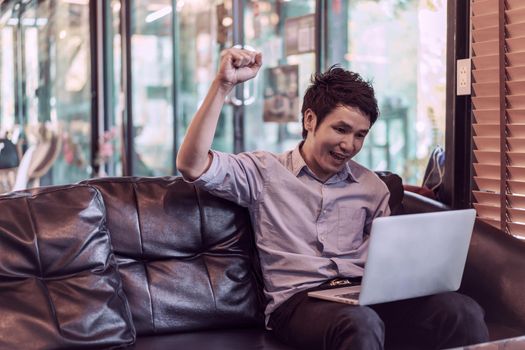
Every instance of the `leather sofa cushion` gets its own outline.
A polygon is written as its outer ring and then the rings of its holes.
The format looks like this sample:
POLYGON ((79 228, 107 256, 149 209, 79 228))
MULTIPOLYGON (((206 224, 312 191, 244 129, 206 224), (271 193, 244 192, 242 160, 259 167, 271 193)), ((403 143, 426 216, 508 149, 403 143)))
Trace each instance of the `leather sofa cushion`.
POLYGON ((124 345, 134 343, 135 333, 128 304, 122 289, 115 259, 111 251, 110 239, 105 224, 105 210, 101 196, 94 187, 78 186, 61 186, 16 192, 0 197, 0 283, 0 349, 17 349, 23 344, 24 349, 73 348, 92 348, 124 345))
POLYGON ((107 208, 108 225, 124 286, 130 305, 138 335, 192 331, 219 328, 246 327, 263 324, 262 286, 260 282, 251 226, 247 210, 230 202, 213 196, 176 177, 159 178, 106 178, 89 180, 85 182, 97 187, 102 194, 107 208))

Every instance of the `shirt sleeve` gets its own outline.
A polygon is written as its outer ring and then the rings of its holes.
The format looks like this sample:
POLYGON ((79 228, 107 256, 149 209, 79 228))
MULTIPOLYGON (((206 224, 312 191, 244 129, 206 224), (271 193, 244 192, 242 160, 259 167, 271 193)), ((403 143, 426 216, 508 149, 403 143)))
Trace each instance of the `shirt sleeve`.
POLYGON ((212 161, 207 171, 198 178, 192 181, 184 179, 187 182, 192 183, 201 188, 219 197, 230 200, 244 207, 248 207, 257 202, 260 198, 264 188, 266 169, 266 158, 263 152, 259 152, 241 153, 236 155, 211 150, 212 161))

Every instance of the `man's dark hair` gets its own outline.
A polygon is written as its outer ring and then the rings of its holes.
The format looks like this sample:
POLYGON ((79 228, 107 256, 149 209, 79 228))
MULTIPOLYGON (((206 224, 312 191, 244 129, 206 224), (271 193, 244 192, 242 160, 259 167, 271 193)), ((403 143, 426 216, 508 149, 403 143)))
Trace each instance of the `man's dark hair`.
POLYGON ((358 74, 344 69, 337 65, 332 65, 326 72, 314 74, 311 79, 311 84, 307 89, 305 93, 301 112, 303 129, 302 133, 303 139, 306 139, 307 131, 304 126, 304 115, 306 110, 311 109, 316 115, 317 119, 316 130, 327 115, 331 113, 335 108, 342 106, 356 107, 369 118, 371 126, 377 120, 379 113, 377 102, 372 85, 366 81, 358 74))

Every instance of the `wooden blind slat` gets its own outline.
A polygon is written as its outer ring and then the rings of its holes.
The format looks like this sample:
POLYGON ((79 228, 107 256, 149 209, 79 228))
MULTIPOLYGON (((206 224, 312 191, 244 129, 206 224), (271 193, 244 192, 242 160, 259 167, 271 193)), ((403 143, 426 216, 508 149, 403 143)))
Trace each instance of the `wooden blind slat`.
POLYGON ((525 122, 525 109, 507 109, 506 111, 508 119, 509 122, 514 123, 521 123, 525 122))
POLYGON ((509 214, 509 218, 512 222, 517 223, 525 224, 525 210, 516 208, 508 208, 507 210, 509 214))
MULTIPOLYGON (((510 164, 514 166, 525 166, 525 153, 518 152, 514 152, 508 151, 507 154, 508 159, 510 164)), ((525 196, 525 193, 523 193, 524 194, 525 196)))
POLYGON ((491 97, 472 97, 472 103, 475 109, 491 109, 493 110, 498 108, 499 106, 499 98, 498 96, 495 96, 491 97))
POLYGON ((525 182, 525 167, 511 166, 507 166, 508 172, 509 170, 510 179, 513 180, 525 182))
POLYGON ((497 13, 498 9, 498 2, 493 0, 485 0, 483 1, 478 1, 472 4, 472 9, 473 15, 478 16, 495 13, 497 13))
POLYGON ((498 23, 498 13, 495 13, 491 14, 472 17, 473 30, 474 29, 482 29, 492 27, 498 23))
POLYGON ((525 65, 523 66, 510 66, 506 68, 507 76, 508 80, 512 81, 517 80, 525 80, 525 65))
POLYGON ((476 176, 474 176, 474 180, 479 190, 484 191, 488 191, 496 193, 500 193, 500 179, 495 179, 487 178, 476 176))
POLYGON ((507 137, 507 143, 509 146, 509 150, 515 152, 525 152, 525 140, 524 138, 516 137, 509 137, 511 136, 507 137))
POLYGON ((476 97, 493 96, 498 96, 499 92, 499 84, 498 82, 494 82, 492 83, 474 83, 473 82, 472 87, 476 96, 476 97))
MULTIPOLYGON (((483 83, 494 82, 499 83, 499 69, 494 68, 492 69, 473 69, 472 73, 474 80, 475 83, 483 83)), ((525 68, 523 71, 523 75, 525 76, 525 68)))
MULTIPOLYGON (((506 40, 506 45, 508 52, 524 52, 525 44, 525 37, 518 37, 514 38, 510 38, 506 40)), ((492 48, 487 45, 486 46, 482 46, 483 51, 488 51, 492 48)))
MULTIPOLYGON (((525 23, 517 23, 515 24, 507 25, 506 28, 508 35, 508 37, 512 37, 525 36, 525 23)), ((487 36, 488 36, 488 34, 484 34, 487 36)))
POLYGON ((521 0, 507 0, 507 10, 525 8, 525 1, 521 0))
POLYGON ((507 195, 507 199, 511 207, 525 209, 525 196, 523 195, 515 195, 509 194, 511 195, 507 195))
POLYGON ((498 40, 499 36, 499 27, 497 26, 493 26, 484 29, 474 30, 473 29, 472 34, 474 42, 480 42, 494 40, 498 40))
POLYGON ((500 161, 500 155, 499 150, 497 151, 490 151, 474 150, 474 154, 477 162, 480 163, 491 165, 498 165, 500 161))
MULTIPOLYGON (((512 24, 521 23, 525 22, 525 7, 520 7, 518 8, 512 9, 505 11, 506 17, 506 24, 512 24)), ((493 15, 488 15, 491 16, 493 15)), ((485 17, 487 16, 482 16, 485 17)))
POLYGON ((479 177, 493 179, 500 179, 500 166, 498 165, 476 164, 475 162, 474 166, 476 174, 479 177))
POLYGON ((525 107, 525 95, 521 94, 515 94, 513 95, 507 95, 507 105, 509 108, 516 109, 524 109, 525 107))
POLYGON ((473 112, 476 123, 481 124, 495 124, 495 123, 499 125, 499 117, 500 111, 497 109, 486 109, 488 110, 474 109, 473 112))
POLYGON ((508 65, 513 66, 525 66, 525 52, 523 51, 519 52, 507 53, 506 56, 507 61, 508 65))
POLYGON ((509 136, 512 137, 525 137, 525 123, 520 123, 522 124, 515 123, 517 124, 508 124, 507 127, 509 131, 509 136))
POLYGON ((499 51, 499 40, 493 40, 491 41, 487 41, 475 43, 472 44, 472 47, 473 51, 476 56, 493 55, 497 55, 499 51))
POLYGON ((499 206, 500 202, 500 198, 499 194, 483 191, 473 191, 474 196, 477 201, 486 205, 495 206, 499 206))
POLYGON ((489 151, 499 151, 500 149, 500 137, 480 136, 473 136, 474 142, 478 150, 489 151))
POLYGON ((508 180, 507 183, 509 185, 509 189, 512 194, 521 194, 525 193, 525 182, 513 180, 508 180))
MULTIPOLYGON (((499 66, 499 55, 495 54, 497 55, 481 56, 476 56, 472 58, 474 69, 485 69, 498 68, 499 66)), ((525 55, 523 58, 523 65, 525 65, 525 55)))
POLYGON ((474 203, 474 207, 475 207, 478 214, 482 219, 489 219, 499 221, 500 213, 500 206, 492 206, 484 204, 478 203, 474 203))
POLYGON ((507 81, 507 89, 508 93, 515 95, 521 95, 525 94, 525 80, 519 80, 515 81, 507 81))
POLYGON ((476 136, 482 136, 499 137, 499 124, 476 124, 476 122, 473 126, 476 136))

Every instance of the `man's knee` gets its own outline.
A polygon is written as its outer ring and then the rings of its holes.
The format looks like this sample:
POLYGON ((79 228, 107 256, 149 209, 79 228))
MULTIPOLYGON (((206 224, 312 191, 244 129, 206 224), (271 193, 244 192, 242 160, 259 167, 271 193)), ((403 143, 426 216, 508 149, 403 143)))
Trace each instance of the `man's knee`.
POLYGON ((442 304, 442 310, 444 314, 442 322, 448 326, 449 330, 454 332, 459 338, 463 338, 466 342, 471 343, 483 342, 488 340, 488 332, 486 324, 484 320, 484 311, 478 303, 469 297, 458 293, 447 293, 444 297, 446 298, 446 302, 442 304))
POLYGON ((382 349, 384 344, 385 326, 381 319, 374 310, 367 307, 345 307, 337 311, 334 316, 334 321, 330 327, 328 339, 332 339, 336 341, 332 348, 345 348, 345 345, 351 345, 353 349, 382 349))

